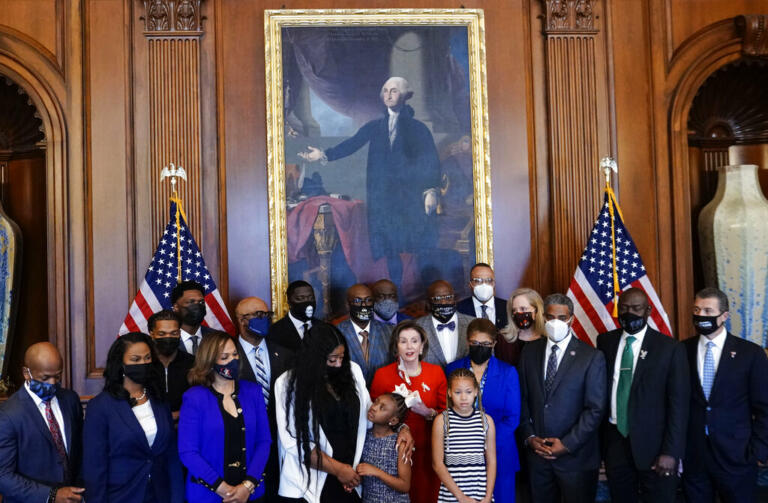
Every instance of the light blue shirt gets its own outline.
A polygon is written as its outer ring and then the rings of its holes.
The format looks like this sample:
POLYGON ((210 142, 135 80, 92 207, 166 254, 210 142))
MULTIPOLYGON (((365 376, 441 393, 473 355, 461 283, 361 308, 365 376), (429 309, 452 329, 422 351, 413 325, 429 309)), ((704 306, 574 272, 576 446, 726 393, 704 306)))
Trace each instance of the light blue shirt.
POLYGON ((256 354, 258 353, 264 368, 267 381, 267 383, 271 383, 271 370, 267 345, 266 341, 263 337, 258 346, 255 347, 241 336, 239 336, 239 342, 245 354, 243 355, 247 360, 255 376, 257 375, 256 354))

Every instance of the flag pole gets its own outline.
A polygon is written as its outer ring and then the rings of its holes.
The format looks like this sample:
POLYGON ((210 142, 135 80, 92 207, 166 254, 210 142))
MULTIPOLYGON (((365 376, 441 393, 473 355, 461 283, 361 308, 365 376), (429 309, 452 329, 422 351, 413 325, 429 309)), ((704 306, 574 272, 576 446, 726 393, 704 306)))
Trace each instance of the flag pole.
POLYGON ((614 294, 612 318, 618 318, 618 299, 620 292, 619 278, 617 272, 617 251, 615 231, 615 218, 614 207, 618 208, 613 190, 611 184, 611 171, 617 172, 617 165, 615 160, 610 157, 605 157, 601 160, 600 165, 605 177, 605 191, 608 196, 609 211, 611 222, 612 264, 613 290, 614 294))
POLYGON ((160 179, 161 183, 166 178, 171 178, 171 195, 170 200, 176 203, 175 221, 176 227, 176 235, 177 283, 182 282, 182 264, 180 240, 181 234, 181 218, 187 219, 183 212, 182 203, 181 199, 178 195, 176 188, 177 183, 176 178, 182 179, 186 182, 187 178, 185 169, 180 166, 176 167, 172 162, 169 166, 162 168, 160 179))

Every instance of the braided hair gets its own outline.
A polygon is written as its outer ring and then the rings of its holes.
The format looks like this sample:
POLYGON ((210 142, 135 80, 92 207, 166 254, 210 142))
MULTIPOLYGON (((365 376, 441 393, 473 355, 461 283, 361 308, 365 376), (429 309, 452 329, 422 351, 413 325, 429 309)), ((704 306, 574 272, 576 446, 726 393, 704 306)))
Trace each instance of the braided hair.
MULTIPOLYGON (((449 376, 447 380, 449 392, 447 395, 448 408, 453 408, 450 391, 453 381, 463 378, 467 379, 471 381, 478 394, 477 397, 478 409, 481 414, 484 434, 487 430, 487 421, 482 404, 482 392, 474 374, 470 369, 463 367, 455 369, 449 376)), ((448 450, 448 436, 450 429, 450 424, 448 410, 447 408, 443 413, 444 427, 444 437, 446 444, 445 449, 448 450)))
POLYGON ((386 393, 381 396, 388 396, 394 403, 396 407, 395 413, 393 417, 398 418, 398 423, 390 426, 393 431, 397 431, 404 422, 407 415, 409 411, 409 409, 405 402, 405 398, 399 394, 393 393, 386 393))

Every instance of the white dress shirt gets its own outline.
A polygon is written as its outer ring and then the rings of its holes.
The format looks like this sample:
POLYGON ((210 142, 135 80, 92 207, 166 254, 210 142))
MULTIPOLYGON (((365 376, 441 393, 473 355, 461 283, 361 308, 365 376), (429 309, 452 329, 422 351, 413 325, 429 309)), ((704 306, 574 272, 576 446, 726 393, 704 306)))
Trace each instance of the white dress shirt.
MULTIPOLYGON (((621 336, 616 355, 612 378, 610 402, 610 413, 609 422, 615 425, 617 416, 616 409, 616 397, 621 367, 621 361, 624 349, 626 345, 626 339, 630 334, 624 331, 621 336)), ((632 334, 636 340, 632 343, 633 359, 632 375, 634 376, 643 340, 647 330, 647 324, 641 331, 636 334, 632 334)))
POLYGON ((371 331, 370 333, 370 329, 371 325, 370 320, 367 325, 363 328, 360 328, 356 323, 352 322, 351 323, 354 329, 357 336, 358 341, 361 345, 362 347, 363 338, 360 334, 360 332, 364 330, 368 333, 369 340, 370 342, 371 331))
MULTIPOLYGON (((725 326, 722 326, 711 340, 716 345, 712 346, 712 352, 714 363, 715 375, 718 368, 727 334, 725 326)), ((707 343, 711 341, 706 337, 700 334, 699 339, 698 347, 697 368, 700 381, 703 386, 703 366, 707 348, 707 343)))
POLYGON ((495 297, 492 297, 485 303, 480 302, 476 297, 472 296, 473 305, 475 310, 476 318, 482 318, 482 307, 483 305, 487 306, 486 312, 489 320, 495 323, 496 318, 495 313, 495 297))
POLYGON ((392 110, 392 109, 387 108, 389 117, 388 124, 388 131, 390 144, 391 146, 394 142, 397 132, 396 126, 399 113, 392 110))
MULTIPOLYGON (((557 370, 559 367, 572 336, 572 331, 571 333, 569 329, 569 333, 566 337, 556 344, 558 346, 558 350, 556 354, 557 360, 557 370)), ((546 380, 548 360, 552 352, 552 348, 555 344, 551 339, 547 338, 547 343, 546 345, 543 365, 544 371, 544 379, 546 380)))
POLYGON ((132 407, 132 411, 137 419, 141 427, 144 432, 150 447, 153 445, 157 432, 157 424, 150 401, 148 399, 145 403, 132 407))
POLYGON ((438 324, 444 324, 432 316, 433 325, 444 356, 447 363, 453 362, 456 358, 458 342, 458 315, 455 313, 446 323, 454 322, 455 326, 453 332, 447 328, 438 331, 438 324))
MULTIPOLYGON (((65 449, 68 451, 68 446, 66 436, 66 429, 61 410, 57 398, 54 396, 50 401, 51 407, 54 417, 58 423, 65 449)), ((41 414, 46 425, 50 428, 50 426, 46 417, 46 408, 45 403, 36 394, 31 391, 27 382, 25 382, 24 387, 33 400, 38 410, 41 414)))
POLYGON ((192 339, 193 335, 198 337, 197 341, 199 346, 202 341, 202 331, 200 326, 197 330, 194 335, 189 333, 182 329, 181 330, 181 339, 186 349, 187 353, 193 354, 193 344, 192 339))
POLYGON ((266 339, 262 337, 258 346, 253 345, 241 336, 239 336, 239 342, 245 354, 240 357, 244 356, 248 362, 255 377, 257 374, 256 357, 257 353, 261 360, 265 373, 267 383, 271 383, 271 369, 266 339))
POLYGON ((304 324, 307 323, 308 329, 312 327, 312 323, 311 319, 306 322, 301 321, 293 316, 289 310, 288 314, 289 318, 292 322, 296 329, 302 341, 305 334, 304 333, 304 324))

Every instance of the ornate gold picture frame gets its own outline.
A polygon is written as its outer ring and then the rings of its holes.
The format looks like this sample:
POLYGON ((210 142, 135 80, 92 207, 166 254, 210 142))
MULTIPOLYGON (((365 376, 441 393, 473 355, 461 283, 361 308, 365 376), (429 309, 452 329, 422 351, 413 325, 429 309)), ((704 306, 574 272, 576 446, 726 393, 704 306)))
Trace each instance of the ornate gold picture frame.
POLYGON ((290 280, 304 279, 314 286, 318 302, 318 317, 334 318, 344 311, 344 290, 352 284, 390 277, 399 288, 402 305, 423 298, 428 283, 436 279, 450 280, 459 295, 467 293, 468 269, 475 262, 493 262, 487 93, 483 11, 478 9, 376 9, 368 10, 265 10, 265 42, 270 248, 272 306, 279 317, 286 313, 285 292, 290 280))

